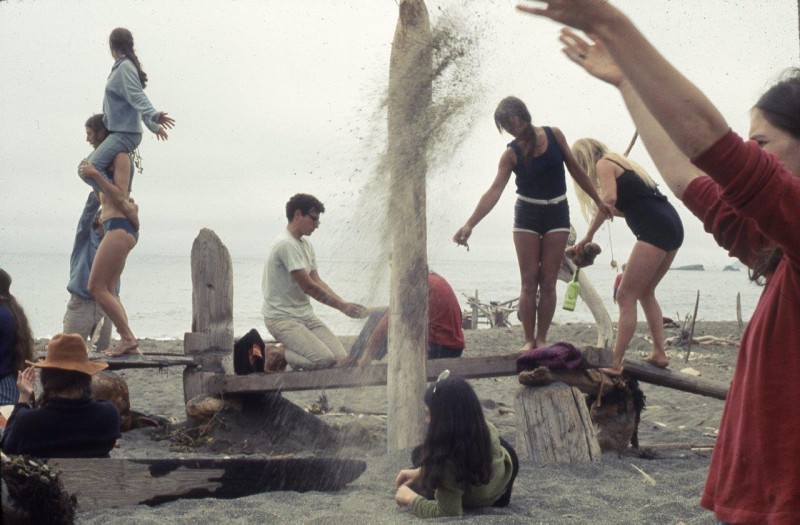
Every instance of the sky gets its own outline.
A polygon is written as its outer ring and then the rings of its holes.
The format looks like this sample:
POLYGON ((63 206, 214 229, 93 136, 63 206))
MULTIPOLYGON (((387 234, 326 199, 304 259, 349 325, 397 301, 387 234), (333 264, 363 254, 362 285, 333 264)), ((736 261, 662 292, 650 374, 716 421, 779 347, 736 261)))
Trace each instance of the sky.
MULTIPOLYGON (((385 145, 385 91, 398 6, 396 0, 196 0, 188 3, 169 0, 0 0, 0 255, 15 253, 68 253, 88 188, 77 176, 77 163, 91 152, 82 126, 89 116, 101 110, 104 84, 113 62, 106 42, 112 28, 125 26, 134 34, 136 51, 150 79, 145 92, 157 110, 168 112, 178 122, 165 143, 146 131, 140 149, 145 171, 134 178, 133 194, 140 206, 142 228, 138 256, 150 254, 188 254, 197 232, 206 226, 217 233, 235 257, 264 257, 272 239, 285 225, 284 204, 296 192, 313 193, 327 205, 321 227, 312 237, 319 258, 366 256, 382 232, 375 214, 382 213, 378 161, 385 145)), ((513 0, 427 1, 433 24, 447 16, 474 39, 467 78, 460 81, 473 98, 460 122, 469 132, 446 142, 428 174, 428 258, 472 257, 485 260, 515 260, 510 231, 515 190, 512 181, 494 211, 474 230, 468 253, 450 241, 494 178, 497 163, 510 137, 498 134, 491 117, 498 101, 511 93, 526 101, 536 124, 558 126, 570 142, 591 135, 621 152, 635 130, 615 89, 589 77, 560 53, 557 24, 515 12, 513 0)), ((737 133, 748 135, 748 111, 759 95, 787 67, 798 64, 797 4, 795 0, 625 0, 616 2, 674 65, 709 95, 737 133)), ((675 264, 727 265, 728 259, 685 208, 677 204, 687 233, 675 264)), ((595 239, 622 261, 635 240, 620 219, 598 233, 595 239)), ((629 155, 659 179, 641 143, 629 155)), ((571 187, 569 193, 573 222, 580 233, 586 228, 571 187)), ((433 96, 448 94, 453 86, 442 86, 433 96)))

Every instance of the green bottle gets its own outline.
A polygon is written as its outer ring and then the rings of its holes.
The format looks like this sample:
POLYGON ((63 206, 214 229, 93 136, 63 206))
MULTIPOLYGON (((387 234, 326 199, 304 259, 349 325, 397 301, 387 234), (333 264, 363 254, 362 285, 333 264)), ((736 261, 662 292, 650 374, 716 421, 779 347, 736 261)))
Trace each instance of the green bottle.
POLYGON ((563 303, 563 310, 574 311, 579 295, 580 286, 578 282, 578 277, 580 268, 576 268, 572 280, 568 283, 565 297, 563 303))

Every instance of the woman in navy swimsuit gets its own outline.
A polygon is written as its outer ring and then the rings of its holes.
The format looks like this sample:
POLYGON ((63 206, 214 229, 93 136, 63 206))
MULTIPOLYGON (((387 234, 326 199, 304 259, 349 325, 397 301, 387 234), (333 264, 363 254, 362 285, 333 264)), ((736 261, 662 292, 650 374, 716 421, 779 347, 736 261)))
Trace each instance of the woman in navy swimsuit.
MULTIPOLYGON (((659 191, 645 170, 621 155, 610 152, 606 146, 595 139, 585 138, 577 141, 572 148, 575 157, 603 198, 604 202, 617 210, 637 238, 626 266, 616 297, 619 308, 618 330, 614 346, 613 368, 605 371, 615 375, 621 374, 623 357, 635 331, 637 320, 637 300, 641 305, 653 338, 653 351, 646 361, 661 368, 667 367, 669 361, 665 351, 662 311, 655 297, 655 290, 672 263, 683 240, 683 227, 676 210, 659 191)), ((591 223, 586 236, 575 245, 578 253, 588 244, 607 217, 595 211, 594 202, 580 188, 576 188, 583 214, 591 223)))
MULTIPOLYGON (((102 206, 101 217, 105 233, 94 258, 88 284, 89 291, 115 326, 120 337, 120 343, 104 353, 113 356, 138 353, 138 341, 131 331, 125 310, 116 293, 116 289, 128 255, 138 241, 138 218, 137 207, 129 197, 133 173, 133 166, 129 155, 123 152, 116 155, 110 168, 112 177, 111 182, 90 163, 83 170, 84 177, 93 180, 99 187, 98 195, 102 206)), ((87 141, 96 149, 110 133, 103 124, 102 115, 98 114, 90 118, 86 124, 87 141)))
POLYGON ((466 223, 454 234, 453 241, 461 245, 466 245, 473 229, 496 205, 513 172, 516 176, 517 194, 513 234, 521 278, 519 309, 525 340, 522 350, 545 346, 548 332, 556 306, 556 281, 569 234, 569 210, 566 198, 565 164, 576 183, 595 200, 599 209, 611 216, 611 208, 603 203, 584 171, 578 164, 567 145, 564 135, 558 128, 532 126, 530 113, 524 103, 516 97, 507 97, 500 102, 494 114, 495 123, 499 131, 506 131, 515 137, 502 154, 495 179, 466 223))

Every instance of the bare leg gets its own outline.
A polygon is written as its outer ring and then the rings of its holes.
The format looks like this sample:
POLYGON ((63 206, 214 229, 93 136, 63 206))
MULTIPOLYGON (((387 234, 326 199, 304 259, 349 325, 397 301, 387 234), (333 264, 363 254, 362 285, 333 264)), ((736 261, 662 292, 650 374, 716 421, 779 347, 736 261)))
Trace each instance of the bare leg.
POLYGON ((519 313, 522 324, 525 341, 521 349, 522 351, 535 348, 536 306, 536 297, 538 286, 539 265, 541 249, 541 236, 530 232, 514 232, 513 235, 521 278, 521 288, 519 304, 519 313))
POLYGON ((563 259, 569 232, 548 232, 542 239, 541 262, 539 272, 539 301, 537 310, 538 326, 535 342, 535 348, 544 347, 547 343, 547 336, 557 304, 556 287, 558 272, 563 259))
POLYGON ((642 306, 653 340, 653 350, 650 356, 645 360, 655 366, 663 368, 668 365, 669 359, 665 351, 663 324, 663 317, 661 309, 655 297, 655 290, 658 285, 670 267, 677 253, 677 249, 666 254, 666 256, 645 290, 639 301, 642 306))
MULTIPOLYGON (((613 353, 613 368, 604 370, 610 374, 619 375, 622 371, 622 362, 626 351, 635 332, 637 319, 637 302, 646 292, 656 276, 661 270, 663 264, 668 254, 659 248, 644 242, 636 241, 630 256, 617 293, 617 302, 619 306, 619 317, 613 353)), ((665 265, 667 269, 671 261, 665 265)), ((663 270, 661 277, 667 271, 663 270)))
POLYGON ((118 297, 115 293, 116 286, 124 268, 127 255, 135 245, 136 241, 133 236, 122 230, 111 230, 105 234, 99 246, 93 263, 88 285, 89 291, 115 326, 120 337, 120 343, 105 354, 112 356, 117 356, 129 353, 138 353, 138 342, 130 329, 125 311, 118 297))

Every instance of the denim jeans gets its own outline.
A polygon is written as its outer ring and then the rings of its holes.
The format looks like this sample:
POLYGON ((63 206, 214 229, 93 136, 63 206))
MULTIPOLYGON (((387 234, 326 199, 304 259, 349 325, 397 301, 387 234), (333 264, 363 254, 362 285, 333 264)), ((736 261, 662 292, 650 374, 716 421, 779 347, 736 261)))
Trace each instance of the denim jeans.
MULTIPOLYGON (((137 133, 112 132, 106 138, 92 153, 88 158, 95 168, 105 176, 110 182, 112 179, 109 169, 117 154, 122 152, 131 153, 142 142, 142 133, 137 133)), ((93 188, 93 189, 99 191, 99 187, 95 181, 87 179, 83 180, 93 188)))

